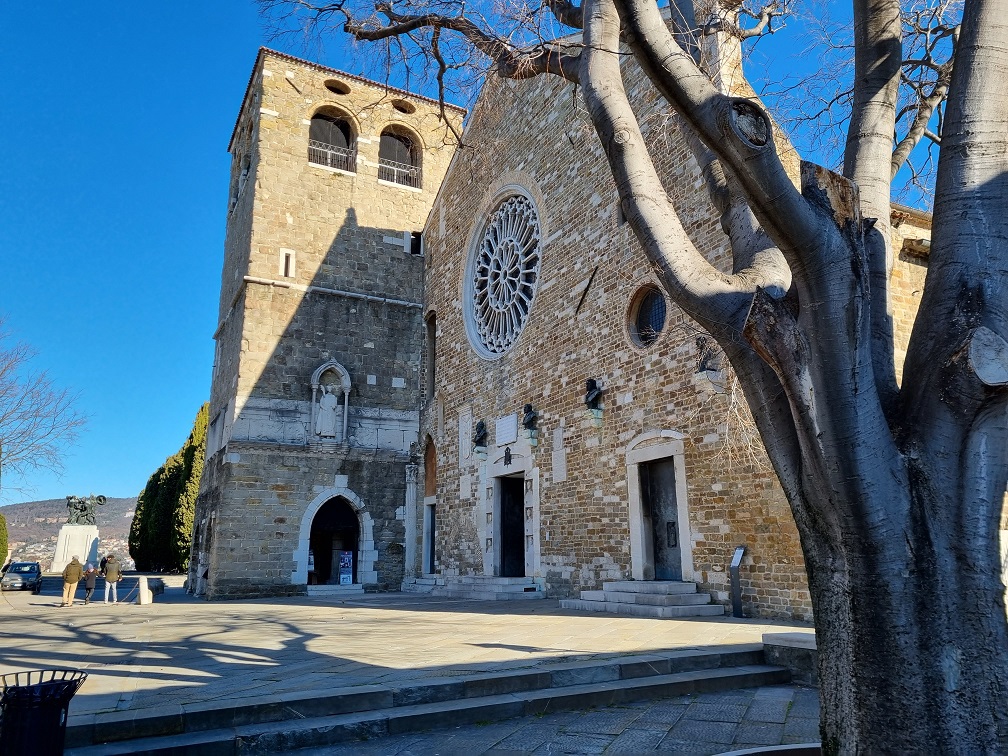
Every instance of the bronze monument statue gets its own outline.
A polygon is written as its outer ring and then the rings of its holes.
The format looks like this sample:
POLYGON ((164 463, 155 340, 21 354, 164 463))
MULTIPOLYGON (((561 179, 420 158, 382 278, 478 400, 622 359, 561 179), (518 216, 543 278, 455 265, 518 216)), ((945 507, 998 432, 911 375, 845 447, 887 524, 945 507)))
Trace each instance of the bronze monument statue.
POLYGON ((91 495, 87 497, 67 496, 67 508, 70 513, 68 517, 67 524, 76 525, 96 525, 95 514, 96 507, 106 503, 106 497, 101 495, 97 496, 91 495))

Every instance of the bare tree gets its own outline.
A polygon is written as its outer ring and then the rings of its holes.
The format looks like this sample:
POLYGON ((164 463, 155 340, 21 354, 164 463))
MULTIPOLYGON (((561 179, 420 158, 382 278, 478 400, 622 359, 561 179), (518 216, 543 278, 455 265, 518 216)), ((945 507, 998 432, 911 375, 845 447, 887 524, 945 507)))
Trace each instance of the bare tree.
MULTIPOLYGON (((896 195, 917 204, 932 202, 937 168, 937 154, 958 34, 962 3, 949 0, 910 0, 902 6, 901 17, 903 35, 902 58, 891 164, 892 178, 896 195)), ((853 83, 855 74, 854 33, 848 19, 835 17, 838 9, 821 1, 804 7, 800 14, 808 44, 802 55, 818 59, 814 72, 798 76, 788 75, 779 80, 768 78, 766 72, 757 71, 757 85, 776 118, 787 127, 799 143, 813 149, 832 165, 843 165, 852 112, 853 83)))
MULTIPOLYGON (((86 418, 74 408, 76 397, 69 390, 56 388, 45 372, 33 372, 28 364, 35 354, 28 345, 18 342, 13 344, 0 319, 0 472, 9 476, 11 472, 21 477, 26 473, 38 469, 61 470, 64 449, 74 442, 86 423, 86 418)), ((19 487, 11 487, 8 481, 5 485, 7 490, 24 491, 19 487)))
MULTIPOLYGON (((357 40, 384 44, 402 64, 426 61, 441 84, 456 66, 483 65, 494 75, 519 79, 550 73, 577 83, 609 163, 626 217, 673 300, 720 344, 738 379, 800 532, 816 620, 822 704, 821 730, 825 752, 1008 752, 1008 633, 996 535, 1008 473, 1008 89, 1008 0, 965 0, 961 22, 936 32, 954 40, 954 55, 938 63, 915 46, 899 0, 853 0, 853 74, 840 174, 803 161, 798 187, 781 160, 783 145, 765 108, 745 83, 731 82, 710 49, 693 2, 675 0, 665 16, 653 0, 548 0, 542 5, 416 0, 361 9, 346 3, 267 2, 267 14, 281 7, 309 25, 339 24, 357 40), (897 122, 907 115, 899 100, 910 57, 934 74, 943 93, 929 269, 900 384, 896 378, 888 284, 892 257, 889 228, 891 182, 905 136, 894 146, 897 122), (660 182, 624 84, 628 56, 677 115, 703 173, 734 257, 732 274, 722 274, 693 246, 660 182)), ((930 84, 924 84, 908 138, 928 138, 930 84)), ((738 6, 720 9, 738 20, 738 6)))

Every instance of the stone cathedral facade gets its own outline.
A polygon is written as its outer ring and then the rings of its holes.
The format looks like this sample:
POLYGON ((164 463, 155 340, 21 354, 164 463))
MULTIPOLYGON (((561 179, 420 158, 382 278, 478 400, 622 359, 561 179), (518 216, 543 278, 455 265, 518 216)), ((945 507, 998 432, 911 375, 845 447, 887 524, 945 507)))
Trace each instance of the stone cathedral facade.
MULTIPOLYGON (((811 618, 802 554, 787 503, 746 420, 747 411, 715 348, 667 298, 621 214, 606 161, 576 94, 560 80, 489 81, 465 123, 464 148, 455 150, 433 102, 264 49, 257 59, 229 148, 233 158, 206 466, 198 501, 189 586, 209 598, 370 589, 495 598, 561 597, 577 608, 608 581, 690 583, 714 614, 729 602, 728 567, 738 545, 746 548, 740 569, 746 612, 767 617, 811 618)), ((631 91, 667 190, 692 240, 717 268, 730 269, 730 253, 694 162, 668 114, 643 89, 631 91)), ((900 364, 926 273, 928 217, 908 208, 894 208, 894 313, 900 364)), ((447 115, 460 125, 465 113, 450 108, 447 115)))

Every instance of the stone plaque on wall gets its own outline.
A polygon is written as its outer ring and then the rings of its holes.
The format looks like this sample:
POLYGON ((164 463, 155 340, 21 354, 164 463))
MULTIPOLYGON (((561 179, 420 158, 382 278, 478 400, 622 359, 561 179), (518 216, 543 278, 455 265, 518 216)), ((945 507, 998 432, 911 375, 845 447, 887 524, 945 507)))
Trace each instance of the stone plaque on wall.
POLYGON ((461 500, 467 500, 471 499, 472 493, 472 475, 467 474, 460 476, 460 487, 459 496, 461 500))
POLYGON ((517 441, 518 425, 518 421, 517 414, 512 414, 497 419, 495 430, 495 445, 502 446, 513 443, 517 441))
POLYGON ((557 427, 553 433, 552 470, 553 483, 558 483, 566 481, 567 477, 567 471, 566 452, 563 446, 563 427, 557 427))

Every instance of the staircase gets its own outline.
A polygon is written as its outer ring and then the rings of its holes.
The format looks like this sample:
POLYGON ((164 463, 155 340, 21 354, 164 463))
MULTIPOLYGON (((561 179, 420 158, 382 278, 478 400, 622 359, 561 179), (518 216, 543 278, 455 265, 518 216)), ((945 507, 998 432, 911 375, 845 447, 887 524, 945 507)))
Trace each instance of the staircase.
POLYGON ((550 663, 483 673, 409 680, 397 685, 364 685, 311 692, 299 691, 287 694, 171 707, 166 710, 117 711, 69 717, 66 735, 67 756, 113 756, 129 754, 148 756, 178 756, 182 754, 276 754, 299 748, 317 748, 389 735, 628 702, 790 682, 790 673, 786 668, 766 665, 761 644, 658 651, 650 654, 550 663))
POLYGON ((402 585, 402 592, 426 594, 430 596, 480 601, 493 600, 519 600, 542 599, 546 597, 541 585, 532 578, 524 577, 498 577, 477 575, 473 576, 429 577, 423 578, 406 578, 402 585))
POLYGON ((583 611, 606 612, 630 616, 657 618, 675 618, 724 615, 726 608, 719 604, 712 604, 710 594, 697 592, 696 583, 676 581, 620 581, 604 583, 602 591, 594 590, 581 591, 579 599, 561 599, 560 608, 583 611))

